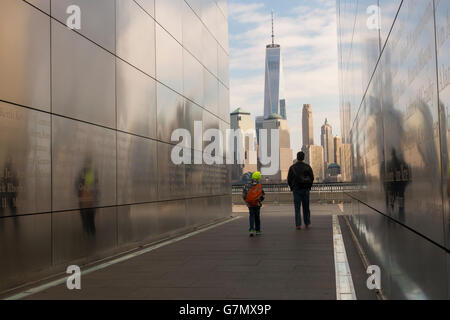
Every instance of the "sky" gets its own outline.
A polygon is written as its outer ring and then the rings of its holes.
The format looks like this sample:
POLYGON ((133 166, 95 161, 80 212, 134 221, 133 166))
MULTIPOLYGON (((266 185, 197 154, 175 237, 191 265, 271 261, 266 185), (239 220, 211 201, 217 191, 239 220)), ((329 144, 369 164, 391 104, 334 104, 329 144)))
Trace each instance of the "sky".
POLYGON ((320 145, 320 128, 327 117, 332 126, 334 135, 340 135, 339 101, 337 53, 336 0, 228 0, 230 48, 230 111, 240 107, 251 113, 253 117, 263 115, 264 107, 265 46, 271 42, 271 11, 274 10, 275 22, 275 42, 281 45, 283 64, 288 123, 291 130, 291 147, 295 154, 301 147, 301 115, 303 104, 312 104, 315 145, 320 145))

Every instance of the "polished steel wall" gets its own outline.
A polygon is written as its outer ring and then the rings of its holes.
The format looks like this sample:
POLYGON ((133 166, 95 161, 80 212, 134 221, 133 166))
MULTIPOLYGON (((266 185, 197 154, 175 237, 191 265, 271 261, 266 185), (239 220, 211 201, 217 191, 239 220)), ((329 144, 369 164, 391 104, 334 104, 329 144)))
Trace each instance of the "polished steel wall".
MULTIPOLYGON (((204 121, 204 128, 229 129, 229 87, 227 1, 221 0, 1 0, 0 6, 0 292, 53 273, 63 271, 71 263, 82 264, 225 217, 231 213, 231 177, 229 168, 224 165, 174 165, 169 156, 175 143, 170 141, 172 130, 184 127, 193 133, 194 121, 204 121), (70 30, 65 24, 69 16, 66 12, 69 5, 78 5, 81 10, 81 30, 70 30)), ((192 156, 202 150, 191 150, 192 156)))
POLYGON ((337 0, 340 76, 341 116, 350 120, 350 125, 343 128, 343 135, 349 137, 352 145, 352 180, 361 186, 360 191, 348 194, 353 203, 345 206, 345 212, 350 216, 360 241, 368 254, 370 262, 381 266, 382 276, 382 288, 387 297, 397 299, 450 299, 450 280, 449 183, 450 171, 448 149, 450 138, 448 128, 450 101, 450 2, 441 0, 337 0), (366 10, 374 3, 380 7, 379 28, 371 28, 371 13, 366 10))

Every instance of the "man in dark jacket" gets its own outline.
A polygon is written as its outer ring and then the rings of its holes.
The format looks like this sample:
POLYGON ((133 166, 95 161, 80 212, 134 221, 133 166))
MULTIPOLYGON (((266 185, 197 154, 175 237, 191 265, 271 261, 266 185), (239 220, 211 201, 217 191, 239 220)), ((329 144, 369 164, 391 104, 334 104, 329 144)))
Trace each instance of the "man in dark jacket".
POLYGON ((303 214, 304 222, 307 229, 310 225, 310 210, 309 206, 310 192, 314 179, 314 176, 312 168, 304 162, 305 156, 304 152, 299 152, 297 155, 297 162, 290 167, 288 175, 288 183, 292 192, 293 192, 295 211, 295 218, 296 228, 300 231, 302 222, 301 221, 300 208, 303 203, 303 214))

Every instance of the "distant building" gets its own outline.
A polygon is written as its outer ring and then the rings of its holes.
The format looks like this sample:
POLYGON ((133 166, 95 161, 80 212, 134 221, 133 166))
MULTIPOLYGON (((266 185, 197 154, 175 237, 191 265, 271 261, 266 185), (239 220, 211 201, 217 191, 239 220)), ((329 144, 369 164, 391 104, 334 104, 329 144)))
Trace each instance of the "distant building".
POLYGON ((280 114, 284 120, 287 120, 286 109, 286 101, 285 99, 281 99, 280 102, 280 114))
POLYGON ((264 116, 257 116, 255 119, 255 127, 257 136, 258 146, 259 144, 259 130, 262 129, 264 120, 264 116))
POLYGON ((352 180, 352 145, 350 144, 344 144, 346 143, 342 144, 340 149, 341 165, 341 169, 342 181, 345 182, 351 182, 352 180))
POLYGON ((341 148, 342 142, 341 144, 341 139, 339 136, 335 136, 337 137, 334 137, 334 162, 340 166, 342 165, 341 158, 340 150, 341 148))
POLYGON ((321 146, 309 145, 304 152, 305 152, 305 162, 309 164, 312 167, 315 178, 315 183, 320 183, 324 181, 324 168, 323 149, 321 146))
POLYGON ((312 109, 310 104, 305 104, 303 105, 302 116, 302 138, 303 142, 302 149, 303 151, 307 150, 307 146, 314 145, 314 143, 313 124, 312 109))
POLYGON ((273 28, 273 11, 272 14, 272 43, 266 46, 265 75, 264 105, 264 119, 268 119, 271 114, 282 114, 282 119, 286 119, 285 101, 282 93, 283 71, 281 53, 281 48, 279 44, 275 44, 274 39, 275 38, 273 28), (280 103, 285 106, 283 112, 280 107, 280 103))
POLYGON ((278 143, 279 147, 279 162, 280 166, 278 172, 274 175, 267 176, 263 176, 263 180, 275 183, 282 182, 286 182, 289 169, 292 164, 293 156, 293 152, 290 146, 290 130, 288 126, 287 120, 285 120, 278 114, 273 114, 269 116, 269 118, 264 120, 263 125, 263 129, 267 129, 267 140, 268 144, 267 149, 270 155, 270 152, 272 143, 278 143), (270 129, 279 129, 279 142, 271 141, 271 136, 270 129))
POLYGON ((331 126, 326 119, 324 124, 321 128, 321 144, 324 150, 324 157, 325 167, 328 167, 328 165, 334 162, 334 142, 332 132, 332 128, 331 126))
POLYGON ((325 181, 333 183, 334 182, 341 182, 342 178, 341 177, 341 168, 338 164, 334 163, 332 163, 328 166, 327 170, 326 177, 325 181))
MULTIPOLYGON (((234 162, 232 170, 232 182, 234 183, 242 181, 244 174, 249 172, 253 172, 257 170, 257 164, 250 164, 249 159, 249 153, 251 146, 253 150, 257 150, 256 145, 252 146, 249 144, 252 143, 251 138, 247 137, 245 138, 244 155, 244 164, 238 164, 237 160, 237 141, 234 141, 234 148, 235 152, 234 157, 234 162)), ((250 113, 238 108, 230 114, 230 128, 234 130, 239 129, 245 132, 248 130, 254 130, 255 128, 250 113)))

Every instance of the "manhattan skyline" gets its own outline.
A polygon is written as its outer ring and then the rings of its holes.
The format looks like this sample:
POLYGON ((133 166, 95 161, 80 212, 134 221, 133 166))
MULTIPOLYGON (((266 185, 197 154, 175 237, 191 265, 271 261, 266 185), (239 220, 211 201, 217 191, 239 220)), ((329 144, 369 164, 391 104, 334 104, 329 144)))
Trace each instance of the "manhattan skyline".
MULTIPOLYGON (((333 0, 320 2, 298 1, 294 6, 285 0, 275 2, 267 1, 250 2, 241 0, 230 0, 229 5, 230 55, 230 92, 231 108, 241 107, 250 112, 253 116, 263 115, 264 105, 265 65, 265 46, 271 42, 271 10, 275 12, 275 29, 276 43, 281 46, 285 81, 286 112, 289 126, 291 130, 291 145, 294 150, 302 148, 302 129, 301 120, 303 104, 309 103, 314 107, 313 128, 320 128, 325 118, 328 118, 335 134, 340 135, 339 104, 338 90, 335 4, 333 0)), ((314 141, 320 141, 320 130, 314 130, 314 141)))

